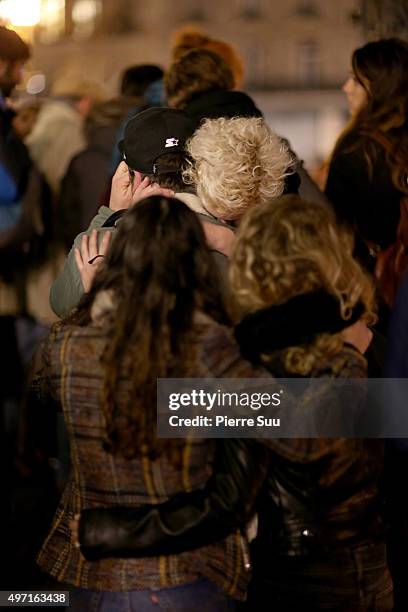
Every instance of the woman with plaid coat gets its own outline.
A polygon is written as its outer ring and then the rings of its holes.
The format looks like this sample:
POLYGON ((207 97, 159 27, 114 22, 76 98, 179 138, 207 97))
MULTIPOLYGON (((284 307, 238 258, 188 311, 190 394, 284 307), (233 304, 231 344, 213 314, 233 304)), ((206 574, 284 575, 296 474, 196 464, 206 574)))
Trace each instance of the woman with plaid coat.
MULTIPOLYGON (((70 438, 72 471, 50 530, 37 560, 41 568, 58 580, 71 586, 71 609, 128 610, 172 609, 177 610, 229 610, 234 608, 233 599, 244 599, 248 578, 244 559, 245 543, 239 530, 215 543, 183 554, 137 559, 107 559, 91 562, 83 557, 71 537, 70 523, 81 509, 123 505, 137 507, 147 503, 161 503, 176 494, 203 487, 211 474, 215 447, 212 440, 169 440, 156 438, 156 379, 166 377, 249 377, 262 374, 241 358, 229 327, 211 257, 197 216, 178 200, 155 195, 128 211, 122 220, 106 256, 99 268, 91 288, 70 317, 54 326, 42 347, 42 389, 61 405, 70 438)), ((254 494, 265 473, 260 465, 264 451, 260 450, 253 463, 254 494)))

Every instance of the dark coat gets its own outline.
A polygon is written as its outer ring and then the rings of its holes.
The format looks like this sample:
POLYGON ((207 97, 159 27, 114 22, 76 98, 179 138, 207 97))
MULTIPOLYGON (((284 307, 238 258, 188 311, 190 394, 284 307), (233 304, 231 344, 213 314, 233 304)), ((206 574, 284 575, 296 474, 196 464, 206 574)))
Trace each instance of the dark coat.
POLYGON ((136 99, 118 98, 94 106, 85 123, 85 132, 87 143, 86 148, 73 157, 62 181, 57 210, 57 225, 58 237, 69 251, 76 236, 87 228, 95 215, 110 184, 111 174, 111 159, 117 136, 118 129, 125 116, 136 101, 136 99))
MULTIPOLYGON (((129 559, 112 559, 91 563, 81 558, 79 550, 73 547, 68 523, 74 514, 84 508, 113 507, 126 504, 135 509, 146 503, 162 502, 178 494, 202 487, 207 481, 215 449, 213 440, 187 440, 181 466, 174 466, 164 454, 155 460, 147 457, 128 459, 119 454, 109 453, 103 443, 105 436, 105 423, 100 400, 100 390, 104 375, 101 358, 108 340, 103 319, 97 319, 95 323, 82 327, 57 323, 43 343, 42 360, 36 387, 44 399, 51 398, 61 404, 70 439, 73 467, 50 531, 39 555, 39 565, 58 580, 81 587, 99 590, 159 589, 165 571, 167 588, 194 581, 198 575, 203 575, 214 581, 221 589, 238 599, 243 598, 248 577, 245 571, 241 552, 242 542, 239 533, 228 533, 212 545, 173 557, 170 563, 158 556, 139 560, 129 559)), ((196 313, 194 321, 192 339, 192 354, 197 354, 191 368, 195 376, 209 378, 244 378, 256 376, 257 372, 252 365, 242 359, 229 329, 217 323, 202 313, 196 313)), ((117 397, 125 402, 131 381, 123 377, 117 397)), ((255 482, 265 474, 259 468, 255 482)))
POLYGON ((374 243, 385 249, 395 241, 400 214, 400 201, 402 194, 393 184, 391 174, 391 168, 387 162, 384 148, 378 143, 371 139, 369 144, 375 156, 373 167, 370 172, 365 156, 363 144, 355 148, 356 136, 352 133, 347 135, 334 155, 330 163, 325 193, 333 205, 340 222, 345 223, 355 228, 360 238, 374 243))
POLYGON ((116 134, 116 127, 102 127, 93 135, 88 148, 74 156, 62 181, 60 195, 57 207, 57 226, 58 236, 69 251, 76 236, 87 228, 95 215, 99 206, 99 201, 110 177, 110 162, 112 149, 116 134))
POLYGON ((197 124, 197 128, 203 119, 214 119, 222 117, 230 118, 239 117, 262 117, 262 113, 256 106, 252 99, 246 93, 235 91, 219 90, 203 93, 191 99, 183 109, 197 124))

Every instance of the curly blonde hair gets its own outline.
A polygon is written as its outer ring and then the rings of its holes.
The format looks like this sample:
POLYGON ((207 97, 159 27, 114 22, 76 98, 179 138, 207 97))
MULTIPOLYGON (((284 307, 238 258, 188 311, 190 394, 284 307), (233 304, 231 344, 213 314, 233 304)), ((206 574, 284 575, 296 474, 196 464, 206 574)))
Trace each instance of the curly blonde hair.
POLYGON ((207 209, 216 217, 227 220, 239 220, 244 212, 253 205, 262 204, 281 195, 284 190, 286 177, 294 172, 295 162, 287 144, 271 130, 262 118, 207 119, 187 143, 187 150, 193 160, 183 172, 183 178, 186 184, 196 184, 197 194, 207 209))
MULTIPOLYGON (((306 202, 296 195, 288 195, 253 209, 245 216, 238 230, 235 246, 231 259, 230 276, 235 297, 243 314, 248 314, 267 307, 284 303, 295 296, 323 289, 338 298, 341 315, 346 322, 351 316, 353 308, 360 300, 365 308, 364 318, 368 323, 375 322, 374 288, 371 280, 352 256, 353 242, 351 236, 345 230, 338 227, 332 212, 323 206, 306 202)), ((305 375, 325 366, 330 358, 341 350, 344 343, 340 334, 321 334, 309 345, 291 347, 270 356, 265 362, 278 360, 288 372, 305 375)))

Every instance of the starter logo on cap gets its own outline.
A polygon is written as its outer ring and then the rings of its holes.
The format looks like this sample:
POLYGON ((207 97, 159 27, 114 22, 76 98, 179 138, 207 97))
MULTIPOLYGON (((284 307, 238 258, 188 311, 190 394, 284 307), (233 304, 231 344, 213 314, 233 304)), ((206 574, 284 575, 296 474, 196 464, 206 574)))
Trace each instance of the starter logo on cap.
POLYGON ((169 147, 173 147, 178 145, 179 141, 179 139, 173 138, 168 138, 166 139, 165 148, 169 147))

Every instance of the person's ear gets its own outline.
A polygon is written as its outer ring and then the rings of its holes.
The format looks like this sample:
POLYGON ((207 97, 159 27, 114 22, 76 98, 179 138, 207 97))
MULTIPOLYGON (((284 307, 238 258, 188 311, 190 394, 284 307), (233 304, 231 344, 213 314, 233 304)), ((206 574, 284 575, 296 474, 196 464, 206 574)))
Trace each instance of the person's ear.
POLYGON ((9 61, 5 60, 0 58, 0 78, 4 76, 6 73, 8 69, 9 65, 9 61))
POLYGON ((88 116, 94 104, 94 99, 89 96, 83 96, 77 101, 76 106, 77 109, 80 115, 84 118, 88 116))

